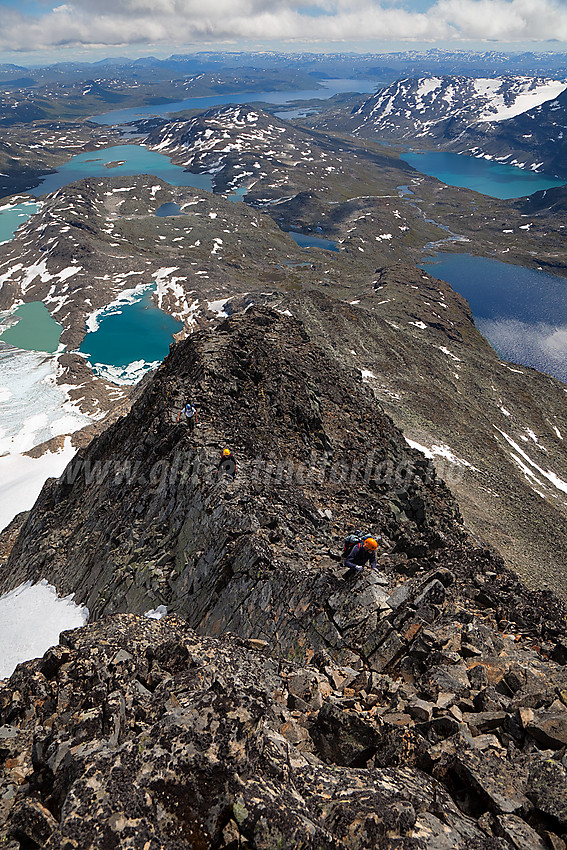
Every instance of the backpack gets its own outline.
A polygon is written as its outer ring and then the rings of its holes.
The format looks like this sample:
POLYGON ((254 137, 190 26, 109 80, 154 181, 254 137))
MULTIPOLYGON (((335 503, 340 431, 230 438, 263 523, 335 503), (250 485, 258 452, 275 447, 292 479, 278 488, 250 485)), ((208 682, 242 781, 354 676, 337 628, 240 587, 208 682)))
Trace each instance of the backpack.
POLYGON ((362 542, 369 537, 373 535, 369 534, 366 534, 360 531, 353 531, 345 538, 343 548, 343 557, 346 558, 354 546, 362 542))
POLYGON ((193 406, 191 402, 187 402, 184 408, 184 413, 185 417, 189 420, 193 418, 196 414, 196 410, 194 406, 193 406))

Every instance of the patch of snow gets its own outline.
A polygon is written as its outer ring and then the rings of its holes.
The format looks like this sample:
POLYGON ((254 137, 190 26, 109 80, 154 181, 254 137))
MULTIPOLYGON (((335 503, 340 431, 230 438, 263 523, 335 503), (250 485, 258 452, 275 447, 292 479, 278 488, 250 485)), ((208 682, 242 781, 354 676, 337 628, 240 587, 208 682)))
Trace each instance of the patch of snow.
POLYGON ((416 449, 422 453, 431 460, 433 460, 434 455, 429 449, 422 445, 406 437, 405 436, 405 441, 411 448, 416 449))
POLYGON ((233 296, 231 296, 226 298, 215 301, 207 302, 207 306, 208 310, 216 314, 218 318, 223 318, 228 317, 228 314, 225 312, 224 307, 228 301, 230 301, 233 296))
MULTIPOLYGON (((558 97, 567 87, 565 83, 557 80, 547 80, 539 85, 535 85, 529 90, 519 92, 511 104, 505 105, 501 96, 493 101, 494 112, 486 111, 478 118, 482 122, 498 122, 512 118, 558 97)), ((531 81, 526 80, 527 85, 532 85, 531 81)), ((496 83, 497 79, 490 82, 496 83)))
POLYGON ((459 358, 455 355, 449 350, 445 347, 439 345, 439 349, 446 355, 450 357, 455 361, 460 362, 462 362, 460 358, 459 358))
POLYGON ((34 458, 20 454, 7 454, 0 457, 0 480, 2 480, 2 499, 0 503, 0 530, 6 527, 18 513, 28 510, 32 507, 46 479, 50 477, 59 477, 75 454, 77 450, 72 446, 70 437, 66 437, 63 449, 57 452, 48 452, 38 458, 34 458))
POLYGON ((70 401, 67 390, 71 387, 57 384, 56 379, 59 369, 58 358, 35 352, 19 350, 6 346, 0 348, 0 380, 2 385, 0 389, 0 455, 22 453, 45 441, 57 436, 67 435, 91 423, 94 418, 83 415, 70 401))
POLYGON ((144 614, 145 617, 158 620, 167 615, 167 607, 164 605, 159 605, 156 609, 151 609, 144 614))
POLYGON ((0 679, 10 676, 18 664, 31 659, 41 657, 51 647, 58 644, 60 632, 81 627, 87 623, 90 613, 85 606, 76 604, 72 601, 75 594, 62 598, 58 597, 56 589, 45 580, 34 585, 30 580, 0 597, 0 644, 2 651, 0 658, 0 679))
POLYGON ((427 457, 432 460, 436 457, 441 457, 455 465, 471 469, 476 472, 480 471, 467 461, 459 457, 445 444, 434 444, 430 449, 420 444, 405 437, 406 442, 413 448, 419 450, 427 457))
POLYGON ((567 483, 557 476, 553 471, 549 470, 545 471, 528 456, 511 437, 496 426, 494 426, 495 428, 521 457, 535 470, 539 473, 539 475, 546 479, 557 489, 564 493, 567 493, 567 483))
POLYGON ((138 360, 132 362, 125 367, 116 366, 107 364, 95 363, 90 364, 94 374, 114 384, 124 386, 138 383, 147 372, 158 368, 161 361, 152 361, 138 360))

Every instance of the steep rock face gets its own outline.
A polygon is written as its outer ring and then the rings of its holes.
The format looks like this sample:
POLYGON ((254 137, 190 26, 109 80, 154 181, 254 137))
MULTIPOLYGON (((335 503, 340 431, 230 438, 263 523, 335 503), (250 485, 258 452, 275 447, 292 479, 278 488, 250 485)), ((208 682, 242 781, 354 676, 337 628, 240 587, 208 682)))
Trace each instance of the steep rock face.
MULTIPOLYGON (((303 656, 315 646, 339 649, 344 661, 351 658, 350 642, 343 638, 326 603, 339 579, 333 571, 347 530, 358 525, 385 536, 386 548, 402 559, 419 558, 422 570, 440 562, 448 546, 459 547, 466 541, 455 503, 427 460, 410 448, 353 373, 341 367, 310 340, 300 322, 270 311, 254 309, 225 321, 216 331, 198 333, 175 347, 128 416, 109 428, 73 461, 59 481, 48 482, 18 541, 2 575, 3 588, 31 578, 49 577, 63 592, 76 592, 95 614, 125 610, 143 611, 163 602, 185 617, 192 626, 211 633, 237 629, 242 634, 263 634, 280 644, 282 653, 303 656), (198 403, 200 424, 192 434, 174 416, 188 395, 198 403), (240 470, 234 482, 215 473, 224 444, 235 450, 240 470)), ((365 626, 353 644, 356 654, 376 624, 375 619, 365 626)))
POLYGON ((417 269, 401 264, 378 270, 374 282, 361 289, 356 304, 337 303, 321 292, 282 297, 280 307, 301 316, 309 333, 335 357, 356 369, 406 436, 432 452, 437 469, 457 499, 467 525, 481 541, 492 544, 529 585, 541 588, 543 581, 564 598, 567 542, 565 535, 567 464, 564 439, 567 428, 564 384, 528 368, 502 361, 476 329, 467 303, 446 284, 417 269))
POLYGON ((564 847, 567 726, 566 609, 550 592, 529 592, 492 552, 473 546, 462 527, 456 503, 425 457, 410 449, 365 385, 308 336, 303 323, 270 310, 255 307, 177 345, 128 413, 82 451, 60 480, 48 482, 25 524, 2 574, 3 587, 46 576, 64 592, 74 591, 97 615, 167 605, 176 613, 158 621, 117 613, 69 634, 41 660, 21 664, 0 692, 0 832, 10 850, 126 847, 167 848, 335 848, 401 850, 538 850, 564 847), (384 536, 379 570, 344 579, 336 561, 344 532, 355 524, 384 536), (191 433, 174 418, 188 394, 199 404, 200 425, 191 433), (239 469, 235 481, 214 474, 224 444, 235 450, 239 469))

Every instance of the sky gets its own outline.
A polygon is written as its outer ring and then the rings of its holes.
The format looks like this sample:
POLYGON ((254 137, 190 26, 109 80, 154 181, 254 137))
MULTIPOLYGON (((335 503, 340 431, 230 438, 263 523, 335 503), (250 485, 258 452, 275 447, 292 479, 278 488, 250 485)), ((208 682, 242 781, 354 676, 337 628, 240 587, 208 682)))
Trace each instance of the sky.
POLYGON ((24 65, 52 61, 94 60, 107 56, 165 56, 172 53, 202 50, 289 50, 381 52, 399 49, 433 47, 465 49, 500 49, 567 50, 567 0, 206 0, 71 0, 55 4, 50 0, 0 0, 0 61, 24 65))

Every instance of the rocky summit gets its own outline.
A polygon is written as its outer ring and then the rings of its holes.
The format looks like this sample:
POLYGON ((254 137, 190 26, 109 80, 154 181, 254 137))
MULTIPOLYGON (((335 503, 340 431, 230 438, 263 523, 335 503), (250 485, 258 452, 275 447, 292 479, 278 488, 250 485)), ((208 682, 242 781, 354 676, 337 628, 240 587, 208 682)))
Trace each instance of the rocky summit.
POLYGON ((550 591, 528 591, 495 553, 470 539, 453 496, 424 455, 409 446, 356 371, 313 340, 301 320, 255 305, 174 345, 161 367, 140 388, 128 414, 112 424, 77 455, 60 479, 48 481, 22 529, 2 572, 2 589, 44 577, 90 606, 92 624, 67 633, 40 659, 20 664, 0 689, 0 838, 7 850, 244 848, 440 850, 563 850, 567 845, 567 610, 550 591), (356 528, 382 538, 377 568, 348 576, 340 562, 344 536, 356 528), (176 417, 188 397, 198 406, 198 423, 192 430, 176 417), (237 459, 236 477, 217 469, 223 448, 229 446, 237 459), (158 621, 140 615, 162 604, 171 612, 158 621))

